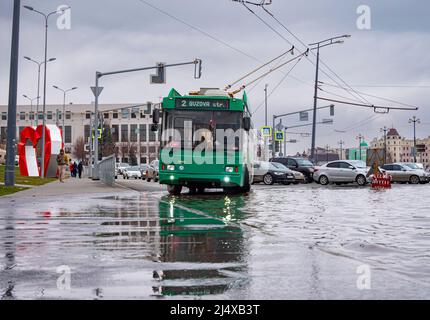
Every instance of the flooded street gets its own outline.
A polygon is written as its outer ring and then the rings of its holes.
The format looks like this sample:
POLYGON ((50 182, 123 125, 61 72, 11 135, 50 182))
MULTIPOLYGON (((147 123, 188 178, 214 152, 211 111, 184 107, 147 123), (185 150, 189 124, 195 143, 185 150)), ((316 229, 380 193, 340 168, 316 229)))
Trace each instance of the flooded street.
POLYGON ((95 195, 88 198, 73 196, 58 198, 28 199, 27 203, 19 203, 10 198, 0 199, 0 294, 1 298, 36 299, 68 298, 89 299, 152 299, 169 298, 190 299, 287 299, 430 299, 430 186, 394 185, 392 190, 374 191, 369 188, 345 187, 323 187, 314 184, 293 186, 254 186, 251 194, 228 196, 218 193, 195 196, 184 194, 179 197, 168 197, 164 189, 139 192, 131 191, 113 195, 95 195), (367 266, 370 270, 371 288, 363 289, 357 284, 361 270, 367 266))

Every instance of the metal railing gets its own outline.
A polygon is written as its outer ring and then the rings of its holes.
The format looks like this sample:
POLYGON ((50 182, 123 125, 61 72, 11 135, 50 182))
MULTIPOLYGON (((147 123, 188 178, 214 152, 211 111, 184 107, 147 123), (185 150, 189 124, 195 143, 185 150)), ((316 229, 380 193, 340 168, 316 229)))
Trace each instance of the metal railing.
POLYGON ((100 181, 108 185, 113 185, 115 181, 115 166, 116 160, 115 155, 111 155, 101 160, 98 164, 98 168, 100 181))

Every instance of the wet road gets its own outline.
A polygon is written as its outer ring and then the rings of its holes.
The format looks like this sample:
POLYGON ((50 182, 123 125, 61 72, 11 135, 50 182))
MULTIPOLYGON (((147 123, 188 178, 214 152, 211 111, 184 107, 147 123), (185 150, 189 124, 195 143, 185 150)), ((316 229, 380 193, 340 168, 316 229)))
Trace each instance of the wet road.
POLYGON ((168 197, 165 191, 151 185, 151 190, 139 192, 132 191, 114 195, 97 195, 85 198, 79 197, 28 199, 27 203, 18 203, 10 199, 0 199, 0 297, 26 299, 66 298, 93 299, 103 298, 140 299, 180 298, 185 299, 397 299, 430 299, 430 186, 395 185, 392 190, 376 191, 354 187, 323 187, 316 185, 282 186, 255 186, 249 195, 230 196, 214 193, 197 196, 168 197), (363 269, 368 271, 365 281, 371 288, 360 286, 363 269))

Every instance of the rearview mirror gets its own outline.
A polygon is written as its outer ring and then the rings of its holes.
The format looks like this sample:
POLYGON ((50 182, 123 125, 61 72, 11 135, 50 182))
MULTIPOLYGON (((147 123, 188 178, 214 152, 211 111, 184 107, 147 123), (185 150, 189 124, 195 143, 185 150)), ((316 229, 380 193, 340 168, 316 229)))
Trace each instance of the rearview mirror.
POLYGON ((153 123, 154 124, 158 124, 160 119, 160 111, 159 109, 155 109, 154 108, 152 117, 153 123))
POLYGON ((249 131, 251 128, 251 118, 249 117, 244 117, 243 120, 243 128, 245 131, 249 131))
POLYGON ((349 169, 354 170, 356 168, 353 166, 349 166, 349 169))

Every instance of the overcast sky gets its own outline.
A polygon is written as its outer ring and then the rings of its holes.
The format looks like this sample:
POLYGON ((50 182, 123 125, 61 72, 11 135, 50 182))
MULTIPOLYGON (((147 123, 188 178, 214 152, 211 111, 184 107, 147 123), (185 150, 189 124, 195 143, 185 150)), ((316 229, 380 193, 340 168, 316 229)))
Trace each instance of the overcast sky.
MULTIPOLYGON (((153 65, 157 62, 176 63, 201 58, 203 62, 203 75, 201 80, 194 80, 192 66, 168 69, 166 85, 149 85, 149 71, 102 78, 101 85, 105 87, 99 103, 128 103, 157 101, 173 87, 183 93, 203 87, 224 87, 254 68, 289 49, 292 45, 266 26, 240 4, 229 0, 92 0, 26 0, 21 3, 45 12, 53 11, 60 5, 66 4, 72 6, 70 30, 59 30, 56 26, 57 15, 50 22, 48 52, 49 57, 56 57, 57 61, 49 63, 47 99, 48 104, 62 103, 62 95, 52 85, 68 88, 76 86, 80 89, 69 94, 69 101, 76 103, 91 103, 93 97, 89 87, 93 85, 95 71, 107 71, 153 65), (172 18, 172 15, 202 31, 198 31, 172 18), (170 17, 144 3, 153 5, 167 13, 170 17)), ((337 105, 333 126, 319 126, 317 144, 335 146, 339 140, 345 140, 348 146, 356 146, 356 136, 361 133, 369 140, 379 135, 379 128, 395 126, 403 136, 412 137, 412 127, 408 123, 409 117, 416 115, 422 119, 417 133, 422 137, 430 135, 430 2, 418 0, 367 0, 363 1, 345 0, 296 1, 273 0, 273 5, 266 7, 286 26, 306 44, 342 34, 353 35, 342 44, 321 49, 322 60, 356 90, 421 107, 418 112, 391 112, 386 115, 375 115, 371 109, 337 105), (364 4, 371 8, 371 30, 358 30, 357 25, 357 7, 364 4)), ((24 104, 23 94, 35 97, 37 86, 37 66, 21 57, 25 55, 37 60, 43 60, 44 23, 41 16, 22 8, 21 19, 18 102, 24 104)), ((315 75, 315 66, 304 58, 269 98, 269 115, 296 111, 311 107, 313 103, 313 83, 315 75)), ((7 104, 10 55, 12 0, 0 0, 0 34, 2 46, 0 53, 0 104, 7 104)), ((291 64, 268 76, 255 87, 248 87, 252 110, 256 110, 264 98, 264 84, 269 83, 269 93, 291 68, 291 64)), ((259 8, 251 8, 298 48, 304 49, 300 43, 259 8)), ((292 135, 290 139, 298 139, 299 143, 289 145, 289 154, 310 147, 310 138, 292 135)), ((264 107, 260 107, 254 114, 254 123, 261 126, 264 122, 264 107)), ((344 90, 331 87, 322 87, 332 93, 357 100, 344 90)), ((370 103, 392 106, 399 104, 364 96, 370 103)), ((298 116, 284 118, 283 123, 292 126, 300 124, 298 116)), ((323 72, 320 81, 335 84, 323 72)), ((328 111, 320 111, 318 119, 329 118, 328 111)), ((310 127, 290 130, 296 132, 310 132, 310 127)), ((328 93, 318 93, 322 96, 339 98, 328 93)), ((310 55, 310 60, 315 61, 315 57, 310 55)), ((338 83, 343 84, 331 74, 338 83)))

